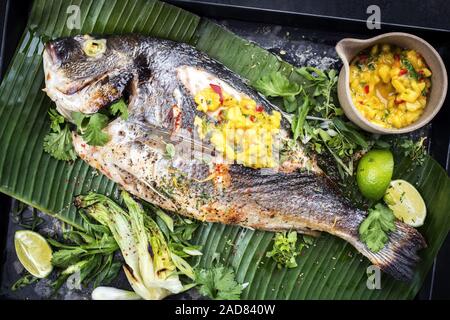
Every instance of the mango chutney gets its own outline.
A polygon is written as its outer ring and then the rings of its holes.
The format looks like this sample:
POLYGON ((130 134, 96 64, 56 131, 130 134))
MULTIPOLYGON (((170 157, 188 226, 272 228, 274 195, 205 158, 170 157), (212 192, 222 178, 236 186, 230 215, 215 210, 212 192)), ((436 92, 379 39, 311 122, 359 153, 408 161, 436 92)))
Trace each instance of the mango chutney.
POLYGON ((431 72, 422 56, 414 50, 403 49, 389 44, 378 44, 359 53, 352 61, 350 65, 350 89, 353 103, 366 119, 373 123, 386 128, 400 128, 410 125, 419 119, 425 108, 427 101, 427 97, 431 87, 431 72))
POLYGON ((202 117, 196 116, 194 122, 201 139, 208 139, 217 151, 218 151, 228 160, 234 161, 245 166, 255 168, 271 168, 276 166, 275 155, 273 151, 273 146, 276 140, 276 136, 280 130, 281 114, 275 110, 270 114, 264 110, 263 106, 257 104, 254 100, 247 96, 234 97, 217 84, 210 84, 210 86, 205 88, 196 94, 194 99, 197 105, 197 110, 207 114, 209 120, 202 117))

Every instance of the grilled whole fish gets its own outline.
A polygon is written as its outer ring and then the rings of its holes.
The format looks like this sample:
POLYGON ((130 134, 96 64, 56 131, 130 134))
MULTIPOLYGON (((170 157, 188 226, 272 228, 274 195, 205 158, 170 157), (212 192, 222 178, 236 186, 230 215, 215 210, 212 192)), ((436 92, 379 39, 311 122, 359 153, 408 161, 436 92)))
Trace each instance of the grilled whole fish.
MULTIPOLYGON (((367 214, 353 206, 339 194, 335 186, 299 144, 281 161, 278 170, 260 170, 238 164, 231 164, 218 161, 213 147, 198 137, 194 123, 196 117, 204 117, 205 113, 198 111, 194 96, 213 82, 236 99, 251 98, 267 112, 280 111, 246 85, 244 80, 219 63, 186 44, 134 35, 108 36, 101 39, 85 35, 58 39, 47 43, 44 54, 46 93, 56 104, 58 111, 71 121, 71 112, 95 113, 123 96, 128 99, 129 119, 116 118, 103 130, 110 135, 110 141, 102 147, 88 145, 77 132, 73 132, 73 144, 80 157, 134 195, 161 207, 183 215, 204 221, 238 225, 250 228, 275 231, 291 230, 314 235, 321 231, 330 233, 349 242, 373 263, 396 278, 404 280, 412 278, 414 265, 418 261, 417 250, 426 246, 424 239, 415 229, 401 222, 396 222, 396 231, 390 234, 389 241, 381 251, 373 253, 359 240, 358 227, 367 214), (98 41, 104 48, 93 54, 86 54, 86 45, 98 41), (171 156, 167 155, 167 144, 173 145, 176 149, 171 156), (212 155, 205 159, 204 154, 212 155)), ((281 119, 280 139, 288 139, 290 131, 288 121, 281 119)))

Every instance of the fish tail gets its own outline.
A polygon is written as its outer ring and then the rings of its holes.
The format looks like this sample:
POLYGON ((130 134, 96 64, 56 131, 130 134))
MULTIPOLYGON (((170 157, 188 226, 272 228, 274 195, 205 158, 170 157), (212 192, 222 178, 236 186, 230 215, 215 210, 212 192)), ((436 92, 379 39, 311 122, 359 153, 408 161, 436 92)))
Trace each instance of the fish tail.
POLYGON ((396 230, 389 235, 389 241, 382 250, 375 253, 371 251, 362 243, 363 248, 359 251, 382 270, 397 279, 397 280, 408 281, 412 279, 414 274, 414 267, 420 259, 417 252, 427 246, 423 236, 414 228, 401 222, 396 222, 396 230))

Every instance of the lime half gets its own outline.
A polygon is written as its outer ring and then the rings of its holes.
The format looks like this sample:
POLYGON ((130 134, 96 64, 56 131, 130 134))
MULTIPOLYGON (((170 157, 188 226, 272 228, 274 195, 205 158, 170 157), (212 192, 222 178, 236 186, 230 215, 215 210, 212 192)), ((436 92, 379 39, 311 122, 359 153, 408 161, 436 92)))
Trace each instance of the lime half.
POLYGON ((52 263, 51 265, 52 252, 51 248, 44 237, 35 232, 26 230, 20 230, 15 233, 14 241, 16 253, 20 262, 29 273, 38 278, 45 278, 52 270, 52 263))
POLYGON ((388 150, 372 150, 365 154, 359 161, 357 169, 357 184, 362 194, 367 198, 373 200, 378 200, 383 197, 390 182, 393 174, 394 162, 392 153, 388 150))
POLYGON ((420 194, 415 187, 405 180, 392 180, 383 199, 393 212, 396 218, 411 226, 416 227, 422 226, 426 217, 426 206, 424 201, 420 194))

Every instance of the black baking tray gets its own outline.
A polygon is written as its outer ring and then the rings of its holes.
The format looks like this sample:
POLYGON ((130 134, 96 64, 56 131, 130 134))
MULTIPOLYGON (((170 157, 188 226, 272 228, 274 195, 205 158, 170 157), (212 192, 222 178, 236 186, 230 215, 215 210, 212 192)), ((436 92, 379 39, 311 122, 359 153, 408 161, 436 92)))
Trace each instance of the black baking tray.
MULTIPOLYGON (((433 45, 442 57, 447 68, 450 69, 450 30, 395 24, 381 23, 381 30, 368 30, 365 21, 341 17, 312 14, 296 11, 282 11, 262 8, 265 1, 261 1, 261 8, 219 3, 220 1, 209 2, 176 0, 168 0, 167 2, 213 20, 241 36, 257 43, 276 54, 285 53, 282 57, 289 62, 298 65, 314 61, 314 55, 320 57, 320 51, 324 49, 326 56, 331 55, 329 66, 340 68, 340 63, 333 49, 336 42, 345 37, 367 38, 382 33, 393 31, 409 32, 422 37, 433 45), (306 56, 293 54, 299 50, 309 50, 312 55, 306 56)), ((14 200, 0 193, 0 246, 1 250, 0 273, 0 299, 17 299, 40 298, 33 287, 13 293, 8 290, 15 278, 9 275, 15 270, 11 265, 15 258, 12 239, 16 226, 11 218, 11 208, 14 200)), ((3 76, 25 27, 32 1, 0 0, 0 78, 3 76)), ((430 125, 420 131, 428 137, 428 152, 450 173, 450 151, 450 99, 448 95, 442 109, 430 125)), ((450 265, 450 237, 448 236, 439 253, 424 285, 415 299, 450 299, 450 277, 447 272, 450 265)), ((86 293, 81 292, 72 298, 80 299, 89 297, 86 293)))

